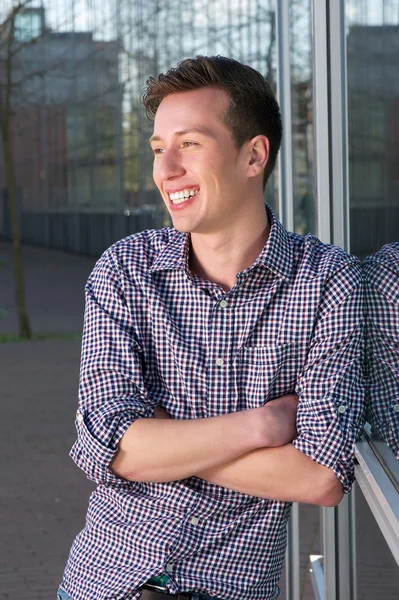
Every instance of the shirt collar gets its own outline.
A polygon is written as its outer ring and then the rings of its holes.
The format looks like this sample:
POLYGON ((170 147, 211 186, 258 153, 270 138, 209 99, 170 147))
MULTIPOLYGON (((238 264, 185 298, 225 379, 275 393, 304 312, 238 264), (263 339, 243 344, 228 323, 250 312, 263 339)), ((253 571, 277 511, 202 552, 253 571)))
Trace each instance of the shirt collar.
POLYGON ((258 257, 254 262, 249 269, 251 269, 258 265, 262 265, 278 276, 286 280, 290 280, 293 274, 293 249, 290 235, 277 218, 269 205, 265 205, 270 225, 270 233, 267 241, 258 257))
MULTIPOLYGON (((286 280, 290 279, 292 275, 293 263, 293 252, 291 240, 287 231, 277 218, 269 205, 265 205, 268 216, 270 225, 270 233, 267 241, 258 257, 250 267, 243 272, 248 272, 258 265, 262 265, 278 276, 286 280)), ((174 235, 165 248, 161 251, 151 267, 150 272, 166 270, 177 270, 182 269, 189 273, 189 264, 190 234, 174 231, 174 235)))
POLYGON ((157 271, 170 270, 188 269, 190 241, 190 234, 183 233, 176 230, 171 229, 172 233, 172 238, 165 247, 161 250, 153 264, 149 269, 149 273, 157 271))
POLYGON ((385 245, 378 251, 375 254, 371 255, 365 259, 365 264, 369 263, 373 263, 384 264, 390 268, 395 272, 399 272, 399 242, 395 242, 385 245))

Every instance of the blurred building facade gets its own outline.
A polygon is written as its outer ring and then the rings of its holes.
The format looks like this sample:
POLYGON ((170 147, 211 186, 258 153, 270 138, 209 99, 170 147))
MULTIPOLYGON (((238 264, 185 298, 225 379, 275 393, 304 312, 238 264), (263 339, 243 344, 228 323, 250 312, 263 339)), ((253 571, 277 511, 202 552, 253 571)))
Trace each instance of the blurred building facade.
POLYGON ((386 241, 399 241, 399 69, 398 65, 399 47, 399 25, 381 23, 377 25, 357 24, 350 28, 347 39, 348 66, 349 130, 349 165, 351 208, 351 228, 352 250, 357 254, 363 256, 376 252, 386 241))
MULTIPOLYGON (((152 180, 152 156, 148 142, 153 129, 139 100, 146 78, 172 67, 182 58, 199 54, 222 54, 241 60, 259 70, 275 89, 284 113, 285 135, 280 162, 266 189, 265 198, 274 208, 287 227, 303 234, 312 232, 326 242, 337 243, 362 258, 378 250, 384 244, 399 240, 399 0, 136 0, 34 0, 16 15, 13 66, 13 148, 20 202, 23 241, 98 256, 109 244, 130 233, 169 223, 152 180)), ((370 520, 376 521, 382 537, 374 557, 361 556, 362 540, 368 529, 356 521, 356 494, 338 511, 322 513, 325 596, 326 600, 373 600, 377 597, 393 600, 398 592, 380 592, 378 578, 398 582, 399 541, 398 508, 386 514, 386 488, 398 501, 399 476, 389 454, 379 450, 378 464, 368 468, 367 447, 364 455, 358 455, 358 478, 375 467, 377 484, 369 485, 367 477, 355 493, 363 494, 370 506, 370 520), (369 585, 368 572, 378 564, 376 585, 369 585)), ((286 600, 300 600, 294 544, 298 527, 294 520, 288 564, 286 600)), ((16 2, 4 0, 0 9, 0 64, 5 64, 10 11, 16 2)), ((0 150, 0 237, 10 237, 5 179, 0 150)), ((0 92, 5 89, 5 71, 0 68, 0 92)), ((308 553, 320 555, 318 542, 308 553)), ((313 564, 313 576, 319 568, 319 558, 313 564)))

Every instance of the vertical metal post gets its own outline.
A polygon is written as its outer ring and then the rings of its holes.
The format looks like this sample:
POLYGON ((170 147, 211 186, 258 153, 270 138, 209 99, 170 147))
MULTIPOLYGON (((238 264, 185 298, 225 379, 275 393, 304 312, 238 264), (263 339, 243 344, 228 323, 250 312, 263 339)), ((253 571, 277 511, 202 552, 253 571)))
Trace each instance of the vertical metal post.
MULTIPOLYGON (((72 129, 75 137, 72 148, 73 155, 72 162, 72 170, 73 174, 72 179, 73 183, 72 198, 74 220, 73 221, 73 241, 66 239, 66 245, 71 244, 72 251, 80 252, 80 216, 79 211, 80 195, 80 191, 77 185, 78 153, 78 146, 75 134, 76 129, 76 118, 79 114, 78 109, 79 104, 78 102, 77 79, 76 75, 77 71, 77 64, 76 43, 74 43, 72 49, 72 57, 73 65, 71 94, 72 98, 69 105, 73 110, 72 114, 73 118, 72 129)), ((76 33, 75 8, 75 0, 71 0, 71 25, 73 33, 76 33)), ((68 219, 68 213, 64 218, 68 219)))
POLYGON ((123 81, 123 75, 121 62, 121 54, 124 43, 123 39, 122 16, 122 0, 116 0, 115 11, 116 34, 118 53, 118 88, 116 94, 117 101, 116 118, 115 168, 118 175, 118 185, 119 201, 116 200, 115 212, 117 213, 116 220, 117 237, 121 238, 125 236, 125 228, 124 230, 125 220, 124 212, 126 205, 125 182, 125 158, 124 103, 125 87, 123 81))
POLYGON ((331 163, 332 171, 331 175, 332 191, 333 223, 333 242, 348 251, 350 247, 349 218, 348 160, 347 91, 346 46, 345 15, 345 0, 337 0, 329 3, 329 28, 330 48, 334 51, 330 52, 330 121, 333 126, 331 133, 331 163))
MULTIPOLYGON (((317 212, 317 235, 325 242, 338 244, 349 249, 348 171, 347 160, 347 111, 344 0, 325 1, 313 0, 314 107, 316 192, 317 212)), ((339 507, 322 509, 325 600, 344 600, 355 598, 355 565, 353 525, 353 500, 346 496, 339 507)))
POLYGON ((288 524, 288 541, 286 555, 286 596, 287 600, 300 600, 300 568, 299 545, 299 505, 295 502, 292 507, 291 515, 288 524))
POLYGON ((337 518, 337 507, 333 508, 322 508, 321 512, 322 514, 323 563, 324 569, 324 590, 325 600, 338 600, 338 588, 337 551, 337 536, 336 532, 337 518))
POLYGON ((292 147, 291 93, 290 64, 289 27, 290 26, 289 15, 289 0, 281 0, 276 3, 276 30, 277 52, 277 89, 283 125, 283 136, 279 166, 279 213, 280 219, 286 228, 292 231, 294 227, 293 190, 292 147))
MULTIPOLYGON (((41 168, 40 175, 41 181, 42 201, 41 206, 44 219, 44 245, 49 246, 49 181, 48 158, 48 152, 49 148, 48 139, 48 133, 47 120, 49 111, 52 118, 54 114, 47 106, 46 87, 46 76, 44 72, 41 77, 42 86, 41 87, 41 93, 42 93, 40 110, 41 138, 41 168)), ((41 59, 44 71, 47 71, 47 57, 44 56, 44 47, 47 42, 47 39, 42 37, 40 41, 42 45, 42 54, 41 59)))
POLYGON ((324 566, 325 600, 356 600, 356 559, 354 541, 354 501, 353 492, 349 495, 345 496, 340 505, 334 508, 322 508, 323 518, 323 548, 324 566))
POLYGON ((330 243, 332 237, 331 224, 330 183, 330 156, 329 133, 329 107, 328 96, 329 92, 328 79, 329 68, 328 61, 327 0, 313 0, 312 6, 313 22, 313 71, 314 75, 313 92, 314 120, 315 185, 314 196, 316 200, 316 225, 317 235, 324 243, 330 243))
POLYGON ((352 600, 356 600, 356 587, 355 572, 356 566, 354 550, 354 501, 353 492, 346 496, 337 508, 337 525, 338 529, 337 548, 338 582, 338 596, 339 600, 343 600, 348 597, 352 600))
MULTIPOLYGON (((283 125, 283 136, 279 167, 279 216, 285 227, 290 230, 294 230, 292 151, 291 93, 289 31, 290 24, 289 17, 289 0, 280 0, 276 5, 275 17, 276 21, 277 63, 277 89, 283 125)), ((288 542, 286 558, 286 595, 289 600, 300 600, 300 575, 299 552, 299 510, 298 505, 294 503, 288 525, 288 542)))

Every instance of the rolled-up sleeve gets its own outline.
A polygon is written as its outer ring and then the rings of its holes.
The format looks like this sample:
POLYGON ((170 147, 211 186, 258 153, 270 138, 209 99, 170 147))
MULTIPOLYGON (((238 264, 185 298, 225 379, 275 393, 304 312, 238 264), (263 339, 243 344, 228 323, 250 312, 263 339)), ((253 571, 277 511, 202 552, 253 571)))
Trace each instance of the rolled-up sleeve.
POLYGON ((373 435, 380 439, 384 440, 399 460, 399 285, 399 244, 395 243, 382 248, 380 252, 366 260, 364 264, 365 285, 366 323, 367 390, 366 395, 366 417, 372 428, 373 435))
POLYGON ((325 282, 311 344, 305 367, 298 380, 296 391, 299 397, 297 420, 298 437, 293 443, 295 447, 312 458, 316 462, 333 470, 342 483, 345 492, 349 492, 354 480, 354 468, 353 461, 354 445, 363 425, 364 399, 364 383, 363 362, 364 340, 363 295, 361 266, 354 260, 338 270, 325 282))
POLYGON ((79 400, 76 423, 78 437, 70 453, 76 464, 85 471, 88 478, 98 483, 111 483, 121 479, 112 473, 109 467, 118 447, 118 443, 127 429, 137 418, 153 417, 155 405, 148 396, 143 375, 143 353, 136 332, 135 319, 126 297, 127 280, 115 257, 109 249, 101 258, 96 265, 86 285, 86 302, 82 348, 79 391, 79 400))

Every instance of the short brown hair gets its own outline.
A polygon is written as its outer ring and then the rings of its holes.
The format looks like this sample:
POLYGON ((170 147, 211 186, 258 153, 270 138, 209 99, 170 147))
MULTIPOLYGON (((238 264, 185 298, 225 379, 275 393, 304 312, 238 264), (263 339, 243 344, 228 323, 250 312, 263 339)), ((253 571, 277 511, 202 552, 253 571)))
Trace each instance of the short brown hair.
POLYGON ((272 89, 268 83, 258 71, 231 58, 219 56, 198 56, 193 58, 186 59, 178 63, 177 67, 169 69, 165 74, 161 73, 156 77, 149 77, 141 99, 146 109, 148 118, 153 119, 162 100, 170 94, 193 90, 208 86, 219 87, 227 92, 230 99, 230 104, 225 117, 226 124, 230 129, 235 142, 239 148, 247 141, 258 135, 264 135, 269 139, 270 151, 269 159, 264 172, 264 186, 274 167, 282 139, 282 127, 280 110, 272 89))

